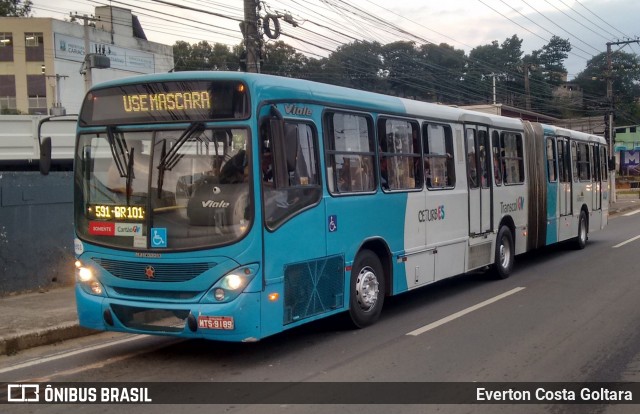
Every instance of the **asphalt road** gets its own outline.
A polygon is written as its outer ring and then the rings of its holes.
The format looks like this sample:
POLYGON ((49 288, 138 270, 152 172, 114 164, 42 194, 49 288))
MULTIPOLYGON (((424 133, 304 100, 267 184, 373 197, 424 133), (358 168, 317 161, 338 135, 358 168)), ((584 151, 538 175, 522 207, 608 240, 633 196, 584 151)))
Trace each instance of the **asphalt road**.
MULTIPOLYGON (((496 281, 481 273, 457 277, 386 301, 381 320, 375 325, 362 330, 351 330, 338 318, 330 318, 251 344, 233 344, 178 340, 160 337, 132 336, 108 333, 29 350, 16 356, 0 358, 0 381, 123 382, 387 382, 554 382, 558 383, 640 381, 640 268, 637 264, 640 239, 640 213, 612 218, 605 231, 592 234, 585 250, 574 250, 567 244, 516 257, 516 269, 509 279, 496 281)), ((145 413, 194 411, 244 413, 364 413, 414 412, 471 413, 637 413, 639 405, 571 405, 557 404, 495 405, 299 405, 286 402, 268 405, 247 405, 238 403, 210 406, 141 405, 136 407, 119 405, 10 405, 10 412, 65 413, 71 411, 90 413, 114 413, 124 410, 145 413)), ((180 394, 180 385, 171 391, 180 394)), ((217 392, 213 383, 210 392, 217 392)))

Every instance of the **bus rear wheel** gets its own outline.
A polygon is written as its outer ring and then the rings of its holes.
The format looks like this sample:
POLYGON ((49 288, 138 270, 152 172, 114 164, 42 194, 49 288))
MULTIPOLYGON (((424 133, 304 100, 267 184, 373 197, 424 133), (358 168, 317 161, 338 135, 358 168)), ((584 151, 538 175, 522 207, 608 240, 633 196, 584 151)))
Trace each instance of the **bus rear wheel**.
POLYGON ((380 260, 377 255, 368 250, 363 250, 358 254, 352 267, 350 283, 350 290, 349 313, 351 322, 358 328, 363 328, 376 322, 380 315, 383 304, 386 291, 384 272, 380 260))
POLYGON ((513 236, 508 226, 502 226, 497 235, 494 262, 494 274, 499 279, 504 279, 508 278, 514 266, 515 252, 513 236))

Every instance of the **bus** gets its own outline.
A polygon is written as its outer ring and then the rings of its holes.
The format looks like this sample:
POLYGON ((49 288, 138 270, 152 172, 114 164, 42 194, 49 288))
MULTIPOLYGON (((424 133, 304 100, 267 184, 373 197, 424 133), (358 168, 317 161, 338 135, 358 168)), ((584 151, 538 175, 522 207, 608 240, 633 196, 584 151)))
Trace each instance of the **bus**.
POLYGON ((491 269, 498 279, 509 277, 517 255, 566 240, 582 250, 590 233, 604 228, 608 218, 609 198, 607 145, 602 137, 537 123, 307 81, 259 74, 232 72, 184 72, 139 76, 103 83, 88 90, 79 115, 74 160, 74 203, 77 306, 80 324, 91 329, 228 341, 251 342, 340 312, 357 327, 369 326, 379 318, 385 298, 479 269, 491 269))

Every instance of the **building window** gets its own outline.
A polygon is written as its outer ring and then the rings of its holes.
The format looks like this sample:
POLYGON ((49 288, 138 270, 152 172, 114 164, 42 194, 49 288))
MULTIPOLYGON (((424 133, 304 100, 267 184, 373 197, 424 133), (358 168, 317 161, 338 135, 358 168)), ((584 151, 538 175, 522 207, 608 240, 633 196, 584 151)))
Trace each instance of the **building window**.
POLYGON ((43 41, 43 34, 41 33, 25 33, 25 46, 28 47, 37 47, 41 45, 43 41))
POLYGON ((0 75, 0 114, 17 114, 16 105, 16 98, 15 75, 0 75))
POLYGON ((4 32, 0 32, 0 61, 13 61, 13 38, 12 33, 4 32))
POLYGON ((33 32, 31 33, 25 33, 25 43, 26 61, 32 62, 35 61, 41 62, 44 61, 44 54, 43 33, 37 33, 33 32))
POLYGON ((46 87, 46 78, 41 75, 27 75, 27 88, 28 92, 29 114, 47 114, 46 87))

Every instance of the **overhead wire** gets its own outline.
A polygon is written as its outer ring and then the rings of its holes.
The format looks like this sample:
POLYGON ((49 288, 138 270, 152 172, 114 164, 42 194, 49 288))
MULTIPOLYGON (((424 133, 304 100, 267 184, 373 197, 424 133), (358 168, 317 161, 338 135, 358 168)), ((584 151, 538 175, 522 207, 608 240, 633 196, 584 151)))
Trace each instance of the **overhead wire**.
MULTIPOLYGON (((333 29, 332 33, 338 32, 341 37, 347 36, 346 39, 353 41, 357 36, 361 36, 366 32, 371 39, 380 39, 380 35, 384 36, 386 40, 404 39, 404 41, 413 41, 419 44, 433 44, 428 40, 416 35, 396 26, 390 24, 386 21, 344 1, 335 1, 329 2, 325 0, 321 2, 326 5, 330 4, 334 11, 339 9, 345 14, 340 18, 353 24, 353 20, 357 17, 359 30, 358 33, 350 32, 350 25, 345 25, 339 30, 333 29), (363 26, 366 22, 372 23, 369 27, 363 26), (346 17, 348 12, 350 17, 346 17)), ((340 46, 339 42, 335 41, 335 36, 331 37, 312 31, 307 32, 307 35, 297 35, 293 33, 300 29, 283 31, 283 36, 295 36, 297 41, 312 47, 316 47, 320 46, 323 52, 333 53, 336 45, 340 46), (322 42, 318 41, 322 38, 322 42)), ((315 20, 307 20, 324 30, 329 30, 330 26, 315 21, 315 20)), ((297 6, 297 10, 305 7, 295 0, 290 1, 297 6)), ((182 6, 166 1, 154 1, 178 7, 182 6)), ((202 12, 200 8, 182 5, 191 10, 195 9, 202 12)), ((315 8, 313 14, 324 17, 315 8)), ((221 5, 221 3, 209 2, 203 2, 213 5, 221 5)), ((516 92, 504 89, 506 93, 514 93, 516 92)), ((239 11, 239 8, 233 9, 229 7, 229 10, 239 11)), ((324 20, 331 24, 336 22, 329 20, 324 20)), ((307 50, 302 51, 308 54, 311 51, 307 50)), ((517 77, 519 74, 513 74, 512 77, 517 77)), ((303 32, 309 29, 303 28, 303 32)), ((317 53, 313 55, 320 57, 317 53)), ((161 19, 166 22, 168 19, 161 19)), ((459 95, 461 91, 457 91, 459 95)))

